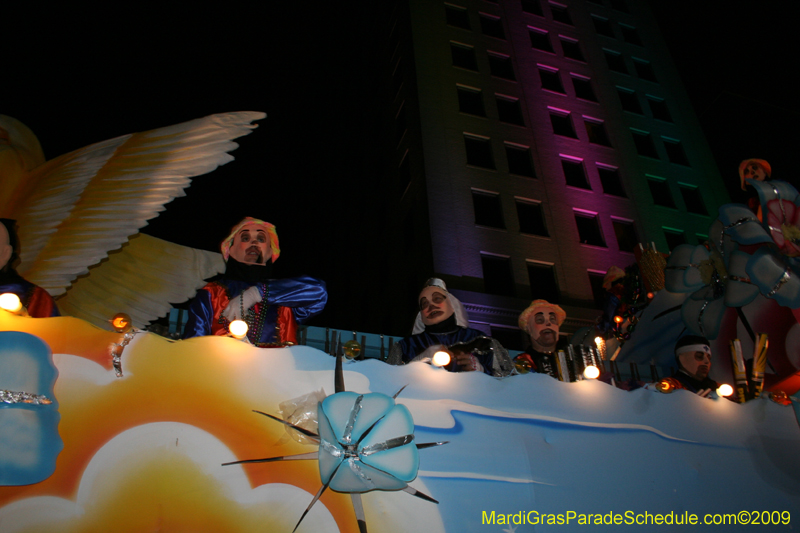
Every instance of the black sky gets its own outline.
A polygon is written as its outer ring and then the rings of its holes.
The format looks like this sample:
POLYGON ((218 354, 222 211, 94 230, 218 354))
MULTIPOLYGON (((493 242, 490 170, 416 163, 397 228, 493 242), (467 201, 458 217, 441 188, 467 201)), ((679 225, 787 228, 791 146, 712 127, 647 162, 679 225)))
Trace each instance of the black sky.
MULTIPOLYGON (((318 323, 356 330, 359 324, 337 324, 337 300, 354 306, 343 270, 357 271, 367 250, 359 234, 370 223, 359 218, 365 202, 381 201, 369 188, 372 170, 363 151, 368 144, 372 114, 365 106, 375 89, 375 34, 381 16, 370 1, 314 4, 266 2, 207 9, 168 7, 155 12, 134 6, 124 13, 110 3, 106 10, 33 6, 6 11, 0 22, 6 52, 0 90, 0 112, 22 120, 37 134, 48 158, 115 136, 156 128, 219 112, 253 110, 269 114, 254 133, 240 140, 233 162, 208 175, 195 178, 185 197, 176 200, 143 231, 184 245, 214 250, 231 225, 249 214, 276 223, 284 252, 275 269, 278 275, 311 274, 328 280, 332 303, 318 323)), ((737 161, 752 156, 770 159, 775 177, 792 180, 795 172, 791 155, 798 145, 795 67, 798 49, 787 2, 772 0, 746 6, 735 1, 650 1, 723 176, 730 179, 732 199, 737 200, 737 161)))

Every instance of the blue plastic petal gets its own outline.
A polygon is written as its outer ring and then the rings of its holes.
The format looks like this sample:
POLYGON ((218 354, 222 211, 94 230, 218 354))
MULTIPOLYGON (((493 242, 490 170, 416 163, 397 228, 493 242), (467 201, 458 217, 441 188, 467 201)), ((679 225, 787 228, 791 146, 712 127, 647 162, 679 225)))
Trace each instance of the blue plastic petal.
POLYGON ((52 361, 51 350, 43 340, 31 334, 13 331, 0 332, 0 389, 18 393, 22 392, 46 397, 52 404, 0 403, 0 485, 26 485, 40 482, 52 475, 56 466, 56 458, 64 446, 57 429, 60 418, 57 402, 54 395, 54 386, 58 373, 52 361))
POLYGON ((747 179, 746 183, 754 188, 758 194, 762 209, 769 201, 778 199, 787 200, 791 202, 796 203, 798 192, 792 185, 784 181, 779 180, 759 181, 747 179))
POLYGON ((688 330, 694 334, 704 336, 710 340, 715 339, 718 335, 722 319, 727 309, 722 297, 714 300, 703 298, 704 295, 710 293, 710 289, 697 292, 685 300, 681 312, 683 320, 688 330))
POLYGON ((698 269, 689 265, 696 264, 708 257, 708 251, 702 246, 684 244, 678 246, 673 250, 668 259, 665 271, 665 288, 671 292, 692 292, 697 290, 704 285, 698 269))
MULTIPOLYGON (((416 477, 419 466, 419 457, 415 442, 411 440, 408 444, 370 454, 361 456, 363 462, 383 471, 387 472, 398 478, 407 482, 413 481, 416 477)), ((414 435, 414 424, 410 413, 404 405, 396 405, 362 442, 362 450, 372 446, 377 446, 393 438, 406 435, 414 435)))
POLYGON ((745 268, 750 278, 758 287, 762 294, 775 300, 779 305, 791 308, 800 308, 800 278, 786 264, 783 259, 778 257, 767 248, 760 248, 750 259, 745 268))
POLYGON ((337 467, 344 459, 344 449, 338 442, 335 434, 328 419, 323 410, 321 402, 318 406, 318 429, 321 440, 318 454, 319 462, 320 477, 323 484, 328 483, 337 467))
POLYGON ((348 440, 347 433, 351 442, 357 442, 363 433, 379 419, 387 413, 394 404, 394 400, 386 395, 378 393, 373 393, 362 395, 353 392, 345 391, 327 397, 322 403, 322 408, 329 420, 336 436, 336 440, 343 444, 348 440), (352 416, 354 416, 352 429, 348 432, 347 428, 352 416))
POLYGON ((733 240, 740 244, 755 244, 767 242, 772 242, 772 238, 768 232, 764 229, 754 213, 746 206, 739 204, 727 204, 720 207, 719 214, 719 219, 723 223, 725 233, 731 236, 733 240))
POLYGON ((737 281, 731 277, 743 279, 750 278, 746 271, 746 266, 751 256, 744 252, 736 251, 731 253, 728 263, 727 268, 729 278, 726 286, 724 298, 725 305, 732 307, 741 307, 750 303, 760 293, 759 288, 755 284, 742 281, 737 281))
POLYGON ((373 490, 398 490, 404 488, 407 483, 389 474, 380 471, 354 458, 348 458, 339 468, 330 484, 330 488, 336 491, 350 493, 361 493, 373 490))
POLYGON ((718 219, 716 219, 709 228, 709 242, 710 246, 721 254, 725 263, 727 268, 728 259, 733 252, 738 249, 738 244, 730 238, 730 236, 724 233, 724 224, 718 219))

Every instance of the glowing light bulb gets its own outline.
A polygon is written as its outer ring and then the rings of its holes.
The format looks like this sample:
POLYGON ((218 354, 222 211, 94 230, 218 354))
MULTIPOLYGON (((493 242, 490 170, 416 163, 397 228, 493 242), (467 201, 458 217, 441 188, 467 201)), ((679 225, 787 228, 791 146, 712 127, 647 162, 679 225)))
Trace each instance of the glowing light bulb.
POLYGON ((241 339, 245 337, 249 328, 246 322, 238 319, 231 322, 228 328, 231 335, 232 336, 237 339, 241 339))
POLYGON ((451 357, 449 353, 445 351, 438 351, 433 355, 432 362, 433 366, 441 367, 445 366, 450 363, 451 357))
POLYGON ((654 297, 654 293, 652 292, 648 292, 647 294, 647 298, 649 299, 653 299, 654 297))
POLYGON ((599 369, 595 366, 591 365, 585 368, 583 374, 585 378, 590 379, 596 379, 599 377, 600 373, 599 369))
POLYGON ((22 308, 22 304, 19 298, 16 294, 10 293, 3 293, 0 297, 0 308, 4 309, 10 312, 15 313, 19 312, 22 308))
POLYGON ((623 322, 623 318, 621 316, 617 315, 615 316, 614 317, 614 322, 618 324, 622 323, 623 322))
POLYGON ((728 384, 723 383, 718 387, 717 391, 716 391, 718 395, 722 397, 726 397, 730 396, 733 392, 733 387, 728 384))
POLYGON ((111 324, 115 331, 119 333, 124 333, 131 329, 131 317, 125 313, 118 313, 111 319, 111 324))

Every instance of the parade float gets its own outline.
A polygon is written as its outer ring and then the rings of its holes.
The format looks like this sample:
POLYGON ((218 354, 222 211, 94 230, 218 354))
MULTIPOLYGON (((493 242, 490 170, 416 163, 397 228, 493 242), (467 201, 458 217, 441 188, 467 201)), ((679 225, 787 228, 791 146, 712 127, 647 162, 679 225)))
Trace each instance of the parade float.
MULTIPOLYGON (((663 530, 686 525, 719 530, 719 525, 754 524, 784 530, 796 527, 800 509, 800 429, 795 395, 797 324, 785 317, 799 306, 792 294, 795 260, 782 257, 751 221, 723 207, 721 230, 711 235, 731 259, 724 267, 736 277, 691 274, 715 263, 700 251, 676 253, 670 263, 684 277, 661 291, 636 316, 637 328, 616 354, 615 361, 668 362, 667 349, 685 327, 715 338, 715 361, 733 360, 719 339, 739 338, 744 353, 752 352, 740 307, 750 328, 769 334, 771 373, 758 397, 746 402, 704 398, 679 389, 667 395, 646 387, 630 391, 572 373, 574 381, 533 373, 497 378, 478 372, 452 373, 423 362, 393 367, 375 358, 341 360, 338 342, 324 350, 308 344, 263 350, 228 335, 175 341, 141 329, 176 295, 156 297, 133 313, 119 294, 140 292, 152 281, 158 294, 176 290, 188 298, 209 274, 220 270, 219 257, 166 246, 160 256, 198 265, 194 276, 181 284, 148 280, 126 288, 125 276, 105 278, 100 272, 127 263, 113 256, 135 251, 139 221, 119 230, 85 215, 72 219, 74 208, 91 205, 108 186, 92 189, 118 148, 105 152, 106 164, 79 157, 70 160, 95 167, 88 175, 48 162, 17 172, 28 180, 37 167, 49 186, 27 187, 25 178, 14 181, 18 196, 30 203, 6 203, 4 216, 16 216, 22 229, 36 223, 35 210, 72 194, 72 204, 20 238, 34 241, 19 271, 53 293, 67 292, 63 317, 32 318, 17 304, 0 309, 0 531, 280 531, 351 532, 578 531, 593 527, 663 530), (51 260, 73 247, 55 248, 55 235, 83 246, 62 262, 51 260), (754 304, 777 309, 784 322, 754 313, 754 304), (741 296, 729 284, 745 280, 759 288, 741 296), (734 250, 739 242, 767 246, 766 252, 734 250), (88 194, 68 192, 77 179, 88 194), (780 391, 788 394, 780 404, 771 398, 780 391), (9 213, 9 205, 30 206, 9 213)), ((228 157, 230 139, 247 131, 257 114, 244 116, 221 143, 216 162, 198 166, 185 175, 209 171, 228 157)), ((176 126, 161 135, 134 134, 129 140, 165 139, 188 129, 176 126)), ((713 372, 718 381, 732 381, 722 363, 713 372)), ((180 194, 180 186, 157 201, 180 194)), ((162 153, 151 145, 142 152, 162 153)))

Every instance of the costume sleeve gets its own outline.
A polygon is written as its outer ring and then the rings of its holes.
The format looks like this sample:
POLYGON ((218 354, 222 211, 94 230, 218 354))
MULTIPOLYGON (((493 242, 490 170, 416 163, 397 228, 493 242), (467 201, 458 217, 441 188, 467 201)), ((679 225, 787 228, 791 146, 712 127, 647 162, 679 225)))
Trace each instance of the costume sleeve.
POLYGON ((212 335, 212 322, 214 318, 214 307, 213 309, 211 294, 206 289, 200 289, 197 293, 195 297, 190 303, 188 311, 188 317, 182 338, 185 339, 200 336, 212 335))
POLYGON ((297 344, 297 332, 298 326, 295 320, 291 309, 287 307, 279 307, 277 318, 277 340, 282 345, 297 344))
POLYGON ((27 305, 27 312, 31 317, 40 318, 55 317, 60 316, 60 314, 54 300, 47 291, 38 286, 33 289, 27 305))
POLYGON ((302 277, 272 280, 267 283, 267 304, 291 308, 296 322, 302 324, 310 318, 320 313, 324 308, 327 301, 327 290, 324 282, 307 276, 302 277))

